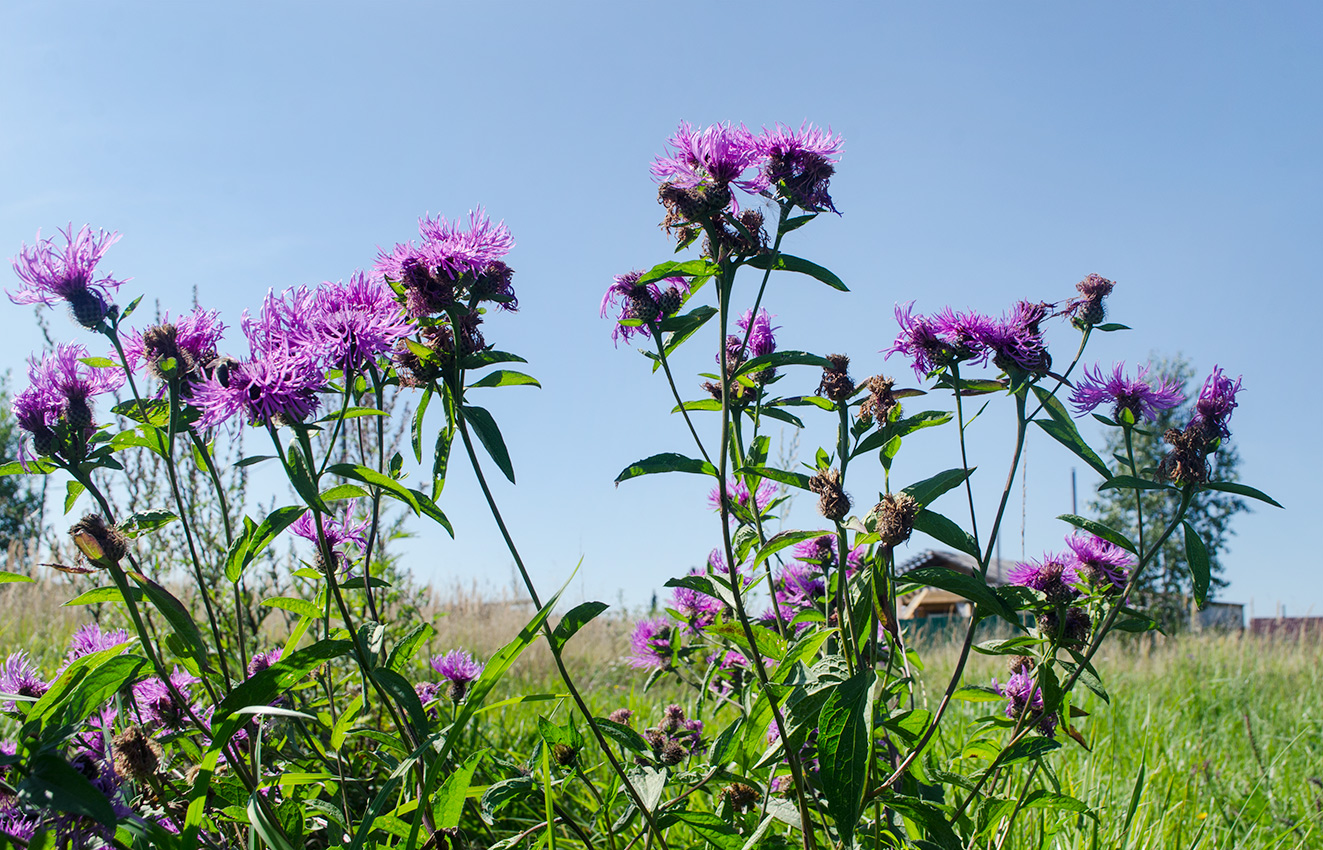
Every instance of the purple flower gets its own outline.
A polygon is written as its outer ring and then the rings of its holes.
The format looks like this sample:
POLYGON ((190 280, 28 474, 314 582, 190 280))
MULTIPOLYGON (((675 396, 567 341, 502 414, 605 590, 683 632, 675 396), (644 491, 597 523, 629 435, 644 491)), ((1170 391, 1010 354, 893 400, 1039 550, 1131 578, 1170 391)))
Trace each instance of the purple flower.
POLYGON ((1054 601, 1071 598, 1077 594, 1070 585, 1079 583, 1080 579, 1073 566, 1063 557, 1048 553, 1039 561, 1030 560, 1018 563, 1009 570, 1007 577, 1012 584, 1027 587, 1042 592, 1054 601))
POLYGON ((985 331, 982 341, 993 353, 994 363, 1004 371, 1014 368, 1035 374, 1044 374, 1051 368, 1051 358, 1042 335, 1041 322, 1047 317, 1049 304, 1019 301, 1009 316, 1005 316, 985 331))
POLYGON ((639 668, 652 668, 661 669, 669 667, 674 650, 671 644, 672 625, 668 618, 643 619, 637 623, 631 637, 632 656, 626 661, 632 666, 639 668))
MULTIPOLYGON (((839 567, 837 553, 837 540, 834 535, 826 534, 795 544, 794 551, 797 558, 811 563, 819 568, 828 567, 835 568, 839 567)), ((846 565, 847 573, 851 574, 861 566, 865 547, 857 546, 847 554, 846 565)))
POLYGON ((1133 565, 1133 558, 1127 551, 1118 546, 1091 534, 1075 534, 1066 537, 1065 541, 1072 552, 1076 561, 1072 568, 1077 574, 1090 580, 1094 585, 1112 592, 1120 592, 1126 585, 1128 568, 1133 565))
MULTIPOLYGON (((218 346, 226 326, 220 322, 218 312, 195 307, 193 311, 174 320, 166 313, 158 325, 144 332, 132 331, 123 337, 122 342, 126 363, 134 372, 144 360, 150 363, 159 357, 174 357, 187 360, 195 367, 205 367, 216 359, 218 346), (165 350, 160 332, 173 329, 168 341, 174 351, 165 350), (159 331, 154 336, 152 330, 159 331)), ((181 371, 190 371, 189 363, 180 363, 181 371)))
POLYGON ((127 642, 130 638, 129 632, 123 629, 111 629, 103 632, 97 623, 89 623, 79 628, 72 637, 66 660, 66 664, 84 656, 99 652, 119 646, 127 642))
POLYGON ((757 317, 753 317, 751 309, 746 311, 737 321, 737 326, 742 333, 738 335, 728 335, 726 345, 726 357, 735 364, 741 363, 747 358, 754 358, 774 353, 776 349, 775 330, 780 329, 771 325, 772 315, 765 309, 761 310, 757 317), (748 334, 748 343, 745 347, 744 334, 748 334))
MULTIPOLYGON (((708 595, 686 587, 675 587, 671 595, 670 605, 684 620, 684 628, 691 634, 697 634, 714 623, 725 607, 721 601, 708 595)), ((690 570, 689 576, 703 576, 704 572, 700 569, 690 570)))
MULTIPOLYGON (((352 520, 357 503, 357 499, 352 499, 347 502, 339 518, 324 514, 322 518, 322 528, 326 541, 336 558, 338 568, 343 571, 348 567, 347 556, 343 548, 352 543, 360 552, 365 552, 367 547, 366 534, 370 525, 370 519, 366 518, 357 522, 352 520)), ((302 514, 290 525, 290 532, 312 542, 315 546, 319 546, 315 519, 311 511, 302 514)), ((318 547, 316 555, 319 562, 323 554, 318 547)))
POLYGON ((1119 422, 1123 411, 1129 411, 1136 422, 1143 418, 1154 422, 1159 411, 1176 407, 1185 400, 1177 383, 1161 377, 1155 385, 1148 379, 1148 366, 1140 366, 1135 379, 1124 376, 1124 363, 1115 364, 1111 376, 1105 376, 1096 364, 1091 375, 1087 366, 1083 370, 1083 375, 1073 391, 1070 399, 1080 416, 1107 402, 1113 403, 1113 417, 1119 422))
MULTIPOLYGON (((18 650, 7 657, 0 669, 0 692, 14 695, 39 698, 46 693, 49 685, 41 676, 39 670, 24 650, 18 650)), ((0 707, 5 711, 17 711, 16 700, 6 700, 0 707)))
POLYGON ((1234 382, 1225 376, 1220 366, 1215 366, 1212 372, 1205 382, 1195 405, 1195 415, 1192 421, 1210 440, 1214 434, 1228 439, 1230 433, 1226 423, 1232 412, 1237 406, 1236 396, 1241 387, 1242 378, 1238 377, 1234 382))
POLYGON ((34 444, 39 454, 47 455, 57 451, 55 427, 62 420, 86 440, 96 430, 91 402, 95 396, 116 390, 123 385, 124 375, 122 370, 94 368, 81 363, 79 359, 89 356, 86 348, 79 344, 62 344, 39 360, 30 359, 28 369, 30 385, 13 398, 12 411, 20 428, 32 435, 34 444))
POLYGON ((61 301, 67 302, 76 321, 88 328, 93 327, 104 318, 109 308, 111 296, 123 282, 108 276, 95 278, 95 268, 110 246, 120 239, 119 234, 101 230, 94 235, 86 225, 74 236, 71 223, 66 230, 60 231, 67 244, 59 249, 51 239, 42 239, 39 231, 35 246, 23 245, 18 257, 12 259, 13 269, 24 285, 17 293, 6 292, 13 303, 57 305, 61 301))
POLYGON ((293 345, 315 351, 325 367, 343 370, 360 370, 370 361, 390 350, 398 340, 412 333, 414 328, 389 287, 377 279, 355 272, 348 282, 325 283, 313 290, 303 287, 286 291, 282 300, 292 314, 287 321, 289 328, 285 336, 293 345))
POLYGON ((892 354, 900 353, 910 359, 916 376, 921 380, 936 370, 948 364, 952 353, 949 345, 940 333, 944 330, 928 317, 913 314, 914 301, 903 305, 897 304, 895 308, 896 319, 901 329, 893 344, 884 354, 888 360, 892 354))
POLYGON ((419 318, 440 313, 467 294, 480 300, 497 301, 504 309, 517 309, 517 300, 510 285, 512 270, 501 260, 514 246, 512 235, 503 222, 493 224, 481 208, 470 211, 468 230, 463 229, 458 219, 452 224, 443 217, 419 219, 421 246, 410 242, 396 245, 391 252, 380 251, 374 269, 377 274, 400 285, 405 291, 405 305, 409 316, 419 318))
MULTIPOLYGON (((748 487, 742 479, 731 479, 724 488, 733 506, 737 506, 746 510, 750 509, 750 493, 748 487)), ((778 489, 776 483, 763 478, 758 484, 756 497, 756 505, 759 515, 765 511, 776 496, 778 489)), ((719 511, 721 507, 721 501, 722 485, 719 484, 713 488, 708 497, 708 502, 713 511, 719 511)))
MULTIPOLYGON (((174 698, 165 682, 159 678, 154 677, 133 685, 133 697, 143 722, 157 725, 167 730, 177 730, 182 728, 187 718, 187 707, 179 704, 174 698)), ((201 681, 185 671, 177 669, 170 675, 170 680, 174 687, 184 699, 188 699, 190 685, 201 681)))
POLYGON ((762 136, 755 140, 758 149, 766 158, 764 173, 769 183, 778 187, 785 199, 810 212, 837 211, 828 192, 829 183, 843 149, 843 139, 806 122, 797 131, 778 123, 772 131, 764 128, 762 136))
POLYGON ((483 670, 483 665, 475 660, 466 650, 453 650, 447 653, 433 657, 431 661, 432 668, 441 676, 451 682, 455 683, 468 684, 477 678, 483 670))
POLYGON ((438 698, 443 688, 440 683, 429 681, 421 681, 414 685, 415 692, 421 703, 425 706, 429 703, 438 698))
POLYGON ((947 355, 959 360, 985 363, 991 353, 984 342, 996 333, 998 321, 974 311, 958 312, 947 306, 930 320, 933 328, 949 346, 947 355))
POLYGON ((280 660, 282 652, 282 648, 277 648, 269 651, 255 653, 251 658, 247 667, 247 675, 249 678, 267 669, 280 660))
POLYGON ((681 277, 666 278, 659 282, 638 284, 644 273, 641 269, 615 276, 613 283, 606 292, 601 303, 600 316, 606 317, 609 311, 619 305, 619 312, 616 319, 618 323, 611 333, 616 344, 623 337, 627 344, 635 333, 651 337, 651 324, 677 311, 690 291, 687 281, 681 277), (622 324, 631 320, 639 320, 641 324, 622 324), (662 291, 660 284, 668 284, 667 290, 662 291))
POLYGON ((1006 717, 1017 721, 1023 716, 1027 722, 1037 720, 1041 731, 1048 736, 1053 735, 1057 722, 1055 714, 1040 717, 1044 704, 1042 690, 1034 685, 1032 670, 1021 669, 1011 675, 1007 682, 1002 685, 993 680, 993 688, 1008 700, 1005 710, 1006 717))
POLYGON ((657 157, 651 167, 651 173, 660 182, 666 182, 678 188, 689 189, 735 185, 755 195, 768 187, 768 178, 759 170, 750 175, 749 170, 762 167, 767 158, 758 141, 744 125, 716 124, 697 131, 687 122, 681 122, 676 132, 668 141, 670 155, 657 157))
POLYGON ((776 600, 783 609, 800 610, 814 607, 825 591, 825 581, 820 567, 799 561, 793 561, 784 566, 777 582, 776 600))

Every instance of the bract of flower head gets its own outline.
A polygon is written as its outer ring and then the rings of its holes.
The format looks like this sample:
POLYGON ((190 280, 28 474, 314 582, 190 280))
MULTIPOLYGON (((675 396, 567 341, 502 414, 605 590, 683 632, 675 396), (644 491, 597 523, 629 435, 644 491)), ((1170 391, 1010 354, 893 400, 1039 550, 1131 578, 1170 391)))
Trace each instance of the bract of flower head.
POLYGON ((766 159, 764 173, 770 185, 780 188, 787 200, 810 212, 832 211, 838 213, 829 194, 829 182, 843 149, 843 138, 805 121, 797 131, 779 123, 771 130, 764 128, 762 135, 754 141, 766 159))
POLYGON ((668 618, 657 618, 640 620, 636 625, 631 636, 631 655, 626 662, 635 668, 652 668, 661 669, 670 665, 674 650, 671 644, 672 624, 668 618))
POLYGON ((101 230, 94 234, 86 224, 75 236, 71 225, 59 232, 64 236, 65 246, 57 246, 53 239, 42 239, 39 231, 34 246, 23 245, 18 256, 11 260, 15 273, 24 284, 18 291, 6 293, 13 303, 57 305, 67 301, 77 320, 86 327, 92 327, 104 317, 111 303, 110 298, 123 282, 106 275, 97 279, 95 269, 109 247, 119 240, 119 234, 101 230))
POLYGON ((922 315, 916 315, 913 310, 914 302, 896 304, 895 315, 900 331, 891 347, 885 351, 885 359, 898 353, 910 359, 915 374, 921 380, 940 367, 947 365, 952 351, 941 333, 942 329, 931 319, 922 315))
POLYGON ((660 182, 667 182, 679 188, 690 189, 699 187, 735 185, 752 194, 757 194, 767 188, 768 182, 761 169, 766 157, 754 135, 743 125, 715 124, 697 131, 690 123, 681 121, 675 134, 668 139, 669 152, 656 158, 651 167, 651 174, 660 182))
POLYGON ((483 665, 475 660, 468 651, 456 649, 433 657, 430 663, 435 672, 452 683, 467 684, 475 680, 482 673, 483 665))
POLYGON ((1069 399, 1080 415, 1090 412, 1101 405, 1110 402, 1113 406, 1113 416, 1119 421, 1123 411, 1129 411, 1135 422, 1144 419, 1155 421, 1159 412, 1176 407, 1184 401, 1184 396, 1176 383, 1164 377, 1157 380, 1156 384, 1149 379, 1147 366, 1140 366, 1134 379, 1124 375, 1125 363, 1114 364, 1111 375, 1105 375, 1097 364, 1091 373, 1087 365, 1069 399))
POLYGON ((1073 566, 1066 558, 1048 553, 1040 561, 1030 560, 1018 563, 1008 571, 1007 577, 1010 583, 1040 591, 1047 595, 1050 599, 1056 596, 1067 597, 1077 595, 1071 585, 1079 583, 1080 579, 1073 566))
POLYGON ((638 283, 645 273, 641 269, 615 276, 601 301, 600 315, 605 318, 610 311, 618 306, 617 325, 613 328, 612 337, 617 344, 622 337, 627 343, 635 333, 650 337, 652 324, 677 309, 690 292, 689 283, 682 277, 671 277, 643 284, 638 283), (621 324, 630 320, 639 320, 641 324, 621 324))
POLYGON ((1195 405, 1195 415, 1191 424, 1198 426, 1201 431, 1210 438, 1215 435, 1227 438, 1231 435, 1226 423, 1237 404, 1236 397, 1241 388, 1242 378, 1238 377, 1233 381, 1224 374, 1220 366, 1215 366, 1213 371, 1205 381, 1195 405))
POLYGON ((193 367, 204 367, 217 357, 219 345, 226 326, 219 319, 219 312, 196 307, 191 312, 172 320, 168 311, 154 328, 143 331, 133 330, 123 335, 121 342, 127 365, 135 372, 144 361, 149 363, 159 357, 175 357, 189 362, 180 364, 181 371, 188 371, 193 367), (158 342, 164 329, 173 329, 169 335, 169 344, 176 350, 168 351, 158 342))
MULTIPOLYGON (((10 654, 0 666, 0 692, 16 695, 39 698, 46 693, 49 685, 42 677, 40 671, 23 649, 10 654)), ((13 699, 0 704, 0 709, 7 711, 16 711, 16 703, 13 699)))
POLYGON ((291 345, 315 351, 326 369, 359 370, 379 356, 390 351, 397 341, 413 332, 414 327, 395 298, 392 290, 379 280, 355 271, 348 282, 326 282, 312 290, 306 287, 287 291, 283 299, 292 314, 286 322, 288 329, 282 329, 291 345))
POLYGON ((1088 579, 1095 585, 1111 591, 1123 590, 1127 581, 1127 571, 1134 563, 1133 557, 1125 550, 1118 546, 1091 534, 1074 534, 1066 537, 1065 541, 1072 553, 1075 561, 1073 568, 1077 574, 1088 579))

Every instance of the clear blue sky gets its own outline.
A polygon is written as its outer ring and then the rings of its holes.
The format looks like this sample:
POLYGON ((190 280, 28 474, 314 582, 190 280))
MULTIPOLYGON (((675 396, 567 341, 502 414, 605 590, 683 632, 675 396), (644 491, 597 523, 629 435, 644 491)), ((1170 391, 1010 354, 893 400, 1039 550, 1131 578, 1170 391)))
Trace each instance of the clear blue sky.
MULTIPOLYGON (((497 487, 538 581, 549 590, 583 557, 582 593, 637 603, 668 577, 698 563, 718 539, 703 480, 682 475, 611 485, 622 466, 659 450, 690 450, 663 383, 628 346, 615 350, 597 304, 612 274, 670 258, 647 166, 678 122, 829 123, 847 142, 832 192, 842 212, 801 231, 790 250, 833 267, 854 291, 841 296, 800 277, 776 281, 769 304, 783 326, 781 346, 851 353, 859 376, 882 370, 897 300, 999 311, 1018 298, 1057 300, 1090 271, 1118 280, 1111 317, 1136 328, 1092 347, 1097 360, 1185 352, 1203 374, 1216 362, 1246 380, 1233 426, 1246 478, 1288 506, 1241 517, 1227 562, 1227 599, 1323 614, 1314 523, 1323 510, 1317 449, 1320 233, 1323 22, 1317 4, 785 3, 4 3, 0 33, 0 253, 9 258, 40 229, 87 222, 124 233, 105 264, 166 309, 186 307, 193 287, 233 325, 269 288, 344 278, 374 260, 375 248, 413 237, 421 213, 460 215, 479 203, 513 228, 520 314, 490 320, 487 341, 523 354, 545 387, 488 393, 514 457, 521 484, 497 487)), ((469 474, 458 463, 441 505, 458 525, 457 541, 426 536, 410 545, 421 578, 506 583, 510 565, 469 474)), ((1040 436, 1030 445, 1024 545, 1031 556, 1061 542, 1056 514, 1070 509, 1070 457, 1040 436)), ((953 464, 954 431, 917 436, 895 467, 898 485, 953 464)), ((986 503, 1002 480, 1011 435, 1002 417, 979 423, 979 444, 995 450, 977 476, 986 503)), ((41 343, 26 308, 10 306, 0 356, 13 369, 41 343)), ((1019 555, 1019 497, 1003 554, 1019 555)), ((822 421, 805 436, 803 457, 829 436, 822 421)), ((679 367, 689 375, 711 363, 695 351, 679 367)), ((55 313, 54 328, 68 339, 86 336, 55 313)), ((803 498, 791 525, 816 519, 803 498)), ((861 503, 880 478, 852 487, 861 503)), ((808 371, 793 378, 808 392, 818 378, 808 371)), ((1059 335, 1059 358, 1074 341, 1059 335)))

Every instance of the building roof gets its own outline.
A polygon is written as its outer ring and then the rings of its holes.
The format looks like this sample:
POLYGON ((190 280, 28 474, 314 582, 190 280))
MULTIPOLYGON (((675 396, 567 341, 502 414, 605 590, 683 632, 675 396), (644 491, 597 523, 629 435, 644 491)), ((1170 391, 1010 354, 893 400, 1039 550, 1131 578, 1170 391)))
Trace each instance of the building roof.
MULTIPOLYGON (((920 552, 896 566, 897 576, 902 576, 909 571, 923 567, 937 566, 949 568, 970 575, 974 575, 978 568, 978 562, 970 555, 953 551, 928 549, 920 552)), ((993 587, 1009 584, 1008 572, 1013 563, 994 558, 990 562, 986 582, 993 587)))

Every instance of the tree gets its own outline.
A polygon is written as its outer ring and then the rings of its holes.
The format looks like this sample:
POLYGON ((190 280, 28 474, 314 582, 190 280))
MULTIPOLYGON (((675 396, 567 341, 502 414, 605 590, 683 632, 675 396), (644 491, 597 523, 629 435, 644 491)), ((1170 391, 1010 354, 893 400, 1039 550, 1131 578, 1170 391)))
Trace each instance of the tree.
MULTIPOLYGON (((1191 593, 1190 573, 1182 534, 1178 531, 1171 536, 1140 579, 1133 602, 1169 630, 1187 623, 1191 593)), ((1133 448, 1138 469, 1155 468, 1168 449, 1161 436, 1168 428, 1183 428, 1190 419, 1201 385, 1189 360, 1178 354, 1171 358, 1150 358, 1150 375, 1167 377, 1180 386, 1187 400, 1183 405, 1159 413, 1156 423, 1142 423, 1133 430, 1133 448)), ((1220 557, 1234 531, 1230 525, 1234 516, 1249 509, 1244 499, 1220 491, 1203 491, 1193 500, 1186 517, 1208 547, 1211 575, 1210 598, 1226 585, 1220 557)), ((1102 490, 1089 506, 1098 521, 1133 536, 1138 528, 1137 499, 1131 490, 1102 490)), ((1179 497, 1169 491, 1142 491, 1143 539, 1147 545, 1160 537, 1179 505, 1179 497)), ((1210 460, 1210 480, 1237 481, 1240 458, 1233 440, 1224 442, 1210 460)), ((1108 427, 1106 434, 1106 449, 1124 465, 1128 464, 1122 430, 1108 427)))

